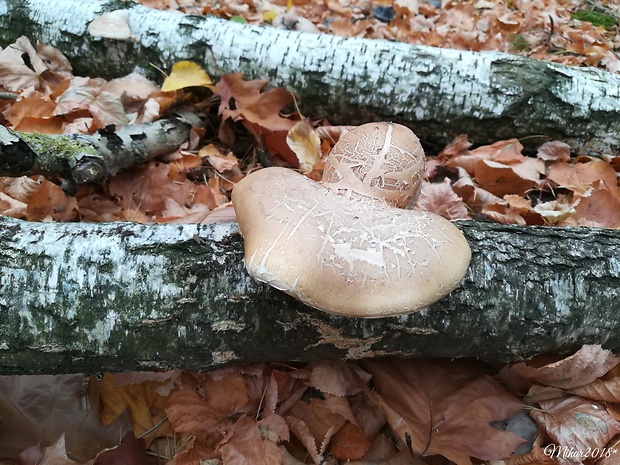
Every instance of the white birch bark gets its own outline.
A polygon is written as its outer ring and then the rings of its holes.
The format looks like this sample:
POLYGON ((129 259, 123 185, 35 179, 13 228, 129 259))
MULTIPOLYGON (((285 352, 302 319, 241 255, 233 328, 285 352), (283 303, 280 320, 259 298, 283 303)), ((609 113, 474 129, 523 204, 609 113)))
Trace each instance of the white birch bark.
POLYGON ((428 144, 440 146, 459 133, 467 133, 475 143, 486 143, 512 137, 542 136, 528 139, 530 144, 538 144, 551 138, 567 141, 576 152, 588 154, 620 154, 620 76, 592 68, 573 68, 500 53, 477 53, 411 45, 378 40, 353 39, 243 25, 210 17, 189 16, 174 12, 152 10, 129 2, 94 2, 90 0, 0 0, 1 44, 6 45, 20 35, 58 47, 72 60, 77 72, 101 75, 121 75, 137 67, 150 76, 159 75, 156 66, 167 71, 176 60, 189 59, 204 64, 212 75, 243 71, 250 78, 267 78, 276 86, 285 86, 302 98, 302 110, 310 117, 325 117, 336 124, 357 124, 373 120, 390 120, 407 124, 428 144), (88 25, 106 11, 123 8, 117 38, 106 38, 86 32, 88 25))
POLYGON ((283 293, 250 278, 243 267, 243 245, 235 224, 207 225, 143 225, 128 223, 84 224, 32 223, 0 217, 0 374, 88 372, 178 368, 203 370, 233 363, 241 364, 262 361, 308 361, 323 358, 355 359, 384 355, 458 357, 475 357, 491 361, 517 360, 542 353, 568 353, 590 342, 620 352, 620 258, 614 251, 620 247, 619 231, 579 228, 527 228, 468 222, 458 223, 473 250, 472 262, 462 284, 448 296, 420 312, 399 317, 372 319, 339 317, 309 308, 283 293))

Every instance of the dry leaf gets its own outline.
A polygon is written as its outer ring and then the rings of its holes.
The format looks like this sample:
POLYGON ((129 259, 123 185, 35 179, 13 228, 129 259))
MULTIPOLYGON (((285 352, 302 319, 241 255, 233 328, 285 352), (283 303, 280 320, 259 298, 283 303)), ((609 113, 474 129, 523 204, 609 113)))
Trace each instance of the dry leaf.
POLYGON ((223 120, 230 118, 234 121, 246 120, 270 131, 288 131, 295 125, 295 121, 281 117, 280 113, 284 107, 293 103, 293 96, 284 87, 261 92, 268 82, 267 80, 244 81, 242 73, 223 75, 221 79, 216 85, 214 93, 220 96, 221 100, 219 112, 223 120), (234 99, 234 110, 230 100, 234 99))
POLYGON ((170 75, 165 79, 161 89, 164 92, 174 91, 190 87, 206 87, 212 90, 214 89, 213 82, 207 73, 203 70, 201 66, 196 63, 189 61, 180 61, 173 65, 170 75))
POLYGON ((533 410, 530 414, 533 418, 559 446, 563 446, 574 451, 576 455, 566 458, 570 459, 575 458, 577 459, 591 457, 593 449, 602 450, 614 436, 620 432, 620 422, 611 417, 605 408, 604 404, 597 403, 580 397, 571 397, 558 401, 544 401, 538 402, 542 410, 533 410))
POLYGON ((219 424, 225 422, 230 423, 229 418, 244 407, 249 401, 245 383, 242 376, 238 373, 231 373, 215 381, 212 375, 206 375, 201 382, 190 377, 184 377, 183 384, 173 389, 167 398, 166 412, 175 431, 196 434, 206 431, 219 424))
POLYGON ((522 362, 512 366, 512 370, 521 376, 535 381, 540 384, 557 387, 564 389, 569 389, 588 384, 601 377, 620 362, 620 357, 613 354, 599 345, 584 345, 581 349, 571 356, 561 360, 540 366, 536 359, 530 362, 522 362))
POLYGON ((136 436, 144 437, 150 441, 156 436, 174 436, 169 422, 164 422, 166 416, 165 408, 167 400, 157 392, 163 383, 152 381, 143 381, 137 384, 117 385, 114 374, 105 373, 101 382, 101 414, 103 423, 108 424, 119 416, 126 409, 130 412, 133 424, 133 430, 136 436), (146 432, 151 430, 158 424, 157 431, 153 431, 149 436, 143 436, 146 432))
POLYGON ((319 137, 310 124, 305 121, 298 121, 288 132, 286 139, 287 144, 296 155, 299 161, 299 165, 303 173, 311 172, 314 168, 315 164, 321 159, 321 142, 319 137))
POLYGON ((276 444, 268 439, 264 440, 255 421, 246 416, 242 416, 236 421, 229 434, 230 439, 225 439, 224 444, 217 449, 222 455, 222 461, 223 465, 253 465, 257 464, 266 465, 283 465, 283 457, 282 452, 276 444))
POLYGON ((617 180, 615 170, 607 163, 599 159, 584 157, 571 164, 567 163, 557 163, 550 167, 547 174, 547 180, 553 182, 555 186, 566 188, 578 194, 583 194, 591 188, 595 182, 601 181, 610 189, 617 190, 617 180))
POLYGON ((484 189, 497 196, 503 197, 504 195, 511 194, 523 195, 538 184, 537 180, 526 177, 517 171, 516 167, 489 160, 480 160, 475 166, 474 175, 476 182, 484 189))
POLYGON ((446 177, 443 183, 433 183, 423 182, 421 191, 415 205, 415 210, 426 211, 438 214, 449 220, 469 218, 469 213, 461 198, 453 191, 450 180, 446 177))
POLYGON ((574 213, 561 224, 564 225, 574 225, 611 228, 616 229, 620 228, 620 190, 616 189, 612 190, 607 187, 603 181, 595 181, 592 187, 582 195, 574 205, 574 213))
POLYGON ((471 464, 470 456, 486 460, 502 459, 511 454, 524 441, 513 434, 491 428, 489 422, 505 420, 520 411, 523 405, 488 376, 483 374, 479 369, 461 361, 454 363, 438 361, 385 358, 380 360, 368 359, 361 362, 361 366, 373 375, 376 393, 365 388, 366 394, 382 408, 393 431, 405 444, 406 436, 410 436, 414 452, 424 455, 441 455, 459 464, 471 464))
POLYGON ((341 460, 353 460, 361 458, 367 451, 370 446, 370 441, 364 434, 360 427, 351 423, 345 423, 334 435, 331 439, 329 451, 332 456, 341 460))

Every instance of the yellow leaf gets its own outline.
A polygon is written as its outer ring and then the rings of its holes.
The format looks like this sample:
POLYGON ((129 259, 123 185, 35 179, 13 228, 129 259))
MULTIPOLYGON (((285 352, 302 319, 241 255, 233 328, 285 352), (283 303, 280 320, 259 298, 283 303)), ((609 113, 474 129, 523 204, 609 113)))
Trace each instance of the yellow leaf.
POLYGON ((296 155, 299 161, 301 170, 306 173, 312 171, 314 166, 319 160, 321 156, 320 139, 313 128, 306 121, 299 121, 289 131, 286 139, 287 143, 291 149, 296 155))
POLYGON ((263 21, 270 22, 274 20, 278 15, 278 12, 274 10, 268 10, 263 12, 263 21))
POLYGON ((189 61, 181 61, 174 64, 170 75, 165 80, 162 86, 162 91, 166 92, 170 91, 174 91, 188 87, 200 86, 201 87, 207 87, 213 89, 213 82, 207 73, 196 63, 189 61))

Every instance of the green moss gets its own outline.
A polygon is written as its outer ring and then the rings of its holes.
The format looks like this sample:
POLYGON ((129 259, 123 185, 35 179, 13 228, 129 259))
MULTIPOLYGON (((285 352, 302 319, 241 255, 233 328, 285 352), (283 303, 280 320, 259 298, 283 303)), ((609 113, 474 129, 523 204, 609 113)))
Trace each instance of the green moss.
POLYGON ((616 21, 613 17, 606 14, 600 13, 592 10, 584 9, 585 10, 580 10, 575 13, 571 15, 572 18, 580 21, 590 22, 593 26, 601 26, 608 29, 616 25, 616 21))
POLYGON ((36 133, 15 132, 37 155, 37 163, 41 173, 51 173, 65 177, 69 177, 71 168, 76 165, 79 160, 85 156, 96 157, 100 157, 97 151, 91 146, 85 143, 67 136, 52 136, 44 134, 36 133))

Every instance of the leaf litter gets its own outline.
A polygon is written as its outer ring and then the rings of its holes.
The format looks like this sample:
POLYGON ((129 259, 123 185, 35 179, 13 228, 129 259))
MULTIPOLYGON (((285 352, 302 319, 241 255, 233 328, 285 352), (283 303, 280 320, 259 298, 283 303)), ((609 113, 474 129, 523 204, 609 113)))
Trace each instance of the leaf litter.
POLYGON ((568 358, 539 357, 530 361, 493 368, 477 361, 385 358, 349 362, 324 360, 298 366, 266 363, 218 369, 206 374, 181 371, 107 374, 99 381, 77 375, 49 376, 5 376, 0 378, 0 413, 3 417, 2 454, 6 457, 18 457, 17 464, 141 464, 162 463, 179 465, 200 464, 244 465, 257 464, 364 464, 385 463, 425 465, 486 463, 495 465, 556 464, 610 465, 617 462, 620 452, 619 390, 620 368, 618 357, 598 346, 585 346, 568 358), (530 440, 523 430, 511 426, 515 417, 535 428, 530 440), (525 453, 512 453, 525 442, 525 453))
MULTIPOLYGON (((182 372, 107 374, 99 381, 76 375, 49 377, 1 377, 3 457, 15 457, 18 464, 132 463, 209 464, 380 463, 421 465, 487 463, 495 465, 559 464, 616 465, 620 438, 620 371, 617 358, 597 346, 587 346, 569 358, 558 360, 543 358, 495 371, 478 363, 422 360, 365 360, 358 364, 324 360, 297 367, 264 364, 218 370, 207 374, 182 372), (525 454, 511 455, 525 440, 499 426, 524 409, 537 424, 538 434, 525 454)), ((101 79, 73 77, 67 58, 50 46, 33 47, 25 37, 0 53, 0 87, 16 94, 17 100, 0 102, 3 124, 14 129, 52 134, 92 133, 108 124, 153 122, 179 102, 190 102, 213 122, 211 133, 196 128, 189 143, 171 155, 118 174, 103 186, 81 188, 75 196, 66 195, 55 180, 37 176, 0 179, 0 213, 33 221, 76 221, 203 222, 235 220, 228 198, 235 183, 250 171, 268 163, 300 168, 311 177, 320 177, 323 158, 347 127, 333 127, 326 121, 310 121, 289 108, 295 98, 283 89, 267 89, 267 81, 246 81, 241 74, 227 75, 215 84, 200 66, 186 62, 176 65, 162 88, 135 74, 107 82, 101 79), (205 98, 196 88, 213 93, 205 98)), ((477 50, 492 48, 568 64, 600 66, 614 72, 620 70, 617 57, 612 53, 615 31, 570 17, 571 2, 448 2, 441 8, 415 1, 396 1, 394 19, 384 22, 369 3, 330 0, 320 4, 221 1, 216 8, 188 2, 180 8, 231 17, 231 11, 252 23, 275 21, 279 15, 306 15, 318 31, 477 50)), ((476 148, 461 134, 448 147, 428 157, 426 181, 418 207, 451 218, 489 219, 505 223, 620 228, 619 164, 616 157, 572 157, 567 145, 554 140, 541 145, 535 157, 524 156, 520 141, 513 139, 476 148)))

